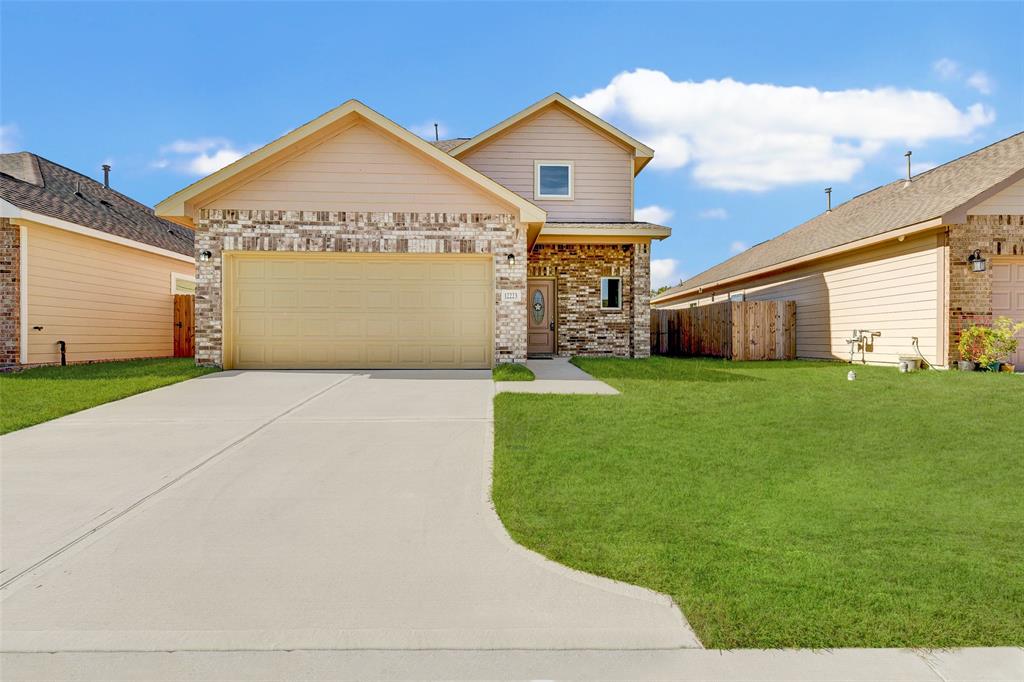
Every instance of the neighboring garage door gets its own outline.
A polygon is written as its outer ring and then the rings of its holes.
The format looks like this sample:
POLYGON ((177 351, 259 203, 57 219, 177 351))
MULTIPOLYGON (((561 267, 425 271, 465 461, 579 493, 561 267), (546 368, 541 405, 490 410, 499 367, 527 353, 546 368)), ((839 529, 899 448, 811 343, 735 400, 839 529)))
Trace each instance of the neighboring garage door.
MULTIPOLYGON (((1004 316, 1009 317, 1018 323, 1024 321, 1024 258, 994 261, 992 275, 992 305, 994 317, 1004 316)), ((1024 365, 1024 332, 1019 332, 1018 337, 1020 341, 1018 348, 1011 361, 1019 367, 1024 365)))
POLYGON ((492 362, 493 281, 490 256, 395 254, 246 254, 228 254, 226 262, 225 301, 225 367, 243 369, 278 368, 488 368, 492 362))

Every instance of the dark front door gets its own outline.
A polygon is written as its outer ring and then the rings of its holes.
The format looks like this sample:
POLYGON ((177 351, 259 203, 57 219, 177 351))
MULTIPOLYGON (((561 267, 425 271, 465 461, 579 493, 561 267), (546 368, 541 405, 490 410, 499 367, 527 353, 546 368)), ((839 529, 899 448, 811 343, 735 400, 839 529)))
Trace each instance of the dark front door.
POLYGON ((527 312, 528 316, 528 355, 554 354, 555 350, 554 282, 550 280, 528 280, 527 312))

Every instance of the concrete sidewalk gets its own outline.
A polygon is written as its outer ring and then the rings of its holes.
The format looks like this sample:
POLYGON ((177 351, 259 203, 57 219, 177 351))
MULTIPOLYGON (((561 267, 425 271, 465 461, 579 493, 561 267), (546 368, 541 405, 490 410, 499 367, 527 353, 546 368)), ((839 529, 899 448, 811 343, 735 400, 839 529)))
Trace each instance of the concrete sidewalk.
POLYGON ((897 649, 843 649, 831 651, 788 650, 772 651, 750 650, 724 651, 696 650, 628 651, 361 651, 205 652, 11 654, 0 656, 6 680, 98 680, 121 681, 152 680, 478 680, 636 680, 729 682, 1019 682, 1024 678, 1024 652, 1019 647, 929 652, 897 649))
POLYGON ((571 363, 569 358, 556 357, 549 359, 534 359, 526 361, 526 365, 535 375, 535 381, 503 382, 495 382, 497 392, 548 394, 575 394, 618 395, 618 390, 588 374, 571 363))

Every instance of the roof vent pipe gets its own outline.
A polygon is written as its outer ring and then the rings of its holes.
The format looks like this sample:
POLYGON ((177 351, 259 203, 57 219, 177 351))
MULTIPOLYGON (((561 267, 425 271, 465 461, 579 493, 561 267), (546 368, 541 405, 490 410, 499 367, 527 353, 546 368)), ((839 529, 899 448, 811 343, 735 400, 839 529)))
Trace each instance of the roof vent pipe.
POLYGON ((109 176, 111 168, 110 164, 103 164, 102 167, 104 178, 104 188, 110 188, 109 180, 109 176))
POLYGON ((907 160, 907 175, 906 179, 905 184, 909 184, 912 180, 911 169, 911 161, 912 151, 908 150, 904 155, 907 160))
POLYGON ((829 187, 824 190, 826 194, 827 200, 827 208, 826 213, 831 213, 832 209, 831 208, 831 194, 833 188, 829 187))
POLYGON ((435 141, 439 141, 439 125, 436 121, 434 124, 435 134, 435 141))

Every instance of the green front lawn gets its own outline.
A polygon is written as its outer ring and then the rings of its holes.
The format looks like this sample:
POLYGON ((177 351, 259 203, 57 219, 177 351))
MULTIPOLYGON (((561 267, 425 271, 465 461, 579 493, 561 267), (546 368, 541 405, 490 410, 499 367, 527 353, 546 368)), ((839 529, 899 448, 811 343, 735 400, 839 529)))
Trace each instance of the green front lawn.
POLYGON ((179 358, 114 362, 37 368, 15 373, 0 374, 0 433, 5 433, 43 422, 101 404, 212 372, 217 370, 196 367, 192 358, 179 358))
POLYGON ((524 365, 513 363, 505 363, 496 365, 492 371, 492 377, 493 381, 531 381, 535 380, 535 376, 533 372, 524 365))
POLYGON ((493 498, 502 519, 515 540, 564 564, 671 594, 707 647, 940 647, 1024 645, 1024 379, 1018 375, 929 371, 902 375, 893 368, 857 367, 858 380, 848 382, 849 365, 811 362, 737 363, 705 359, 653 358, 649 360, 576 359, 575 364, 621 390, 621 397, 501 394, 495 398, 496 440, 493 498))

